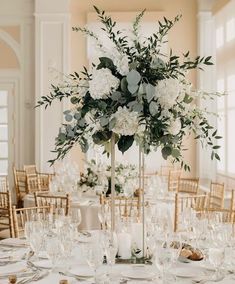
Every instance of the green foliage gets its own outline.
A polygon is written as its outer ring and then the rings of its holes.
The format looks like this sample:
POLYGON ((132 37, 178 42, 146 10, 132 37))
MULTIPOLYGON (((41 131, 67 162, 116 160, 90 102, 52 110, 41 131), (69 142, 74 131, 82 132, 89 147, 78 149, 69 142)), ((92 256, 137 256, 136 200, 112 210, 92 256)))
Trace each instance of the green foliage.
MULTIPOLYGON (((177 16, 172 20, 164 18, 158 22, 158 28, 150 37, 140 40, 139 29, 145 10, 136 16, 132 30, 134 37, 131 42, 124 33, 116 28, 116 22, 102 10, 93 6, 102 25, 102 29, 111 41, 116 53, 120 55, 120 60, 124 58, 128 61, 129 72, 123 75, 116 64, 115 58, 110 58, 106 55, 99 58, 99 65, 91 64, 95 70, 108 69, 120 82, 118 88, 110 91, 106 98, 95 99, 90 92, 89 85, 93 75, 85 67, 81 73, 75 72, 65 77, 65 81, 57 86, 52 85, 50 94, 42 96, 35 107, 43 106, 46 108, 51 105, 53 101, 58 100, 68 99, 73 108, 64 112, 64 118, 66 122, 62 126, 55 141, 55 159, 51 160, 52 165, 58 159, 62 159, 75 144, 79 143, 83 152, 89 150, 88 136, 96 144, 103 146, 105 152, 109 153, 111 135, 119 119, 114 115, 119 108, 125 107, 131 112, 138 113, 139 127, 143 126, 142 134, 136 133, 128 136, 116 133, 116 142, 119 150, 123 153, 133 145, 134 141, 143 147, 145 154, 160 147, 164 159, 172 158, 176 162, 180 162, 182 167, 186 170, 190 170, 189 166, 182 161, 183 139, 187 133, 193 132, 196 139, 200 140, 206 146, 211 148, 211 158, 219 160, 218 150, 220 146, 216 144, 222 137, 218 135, 216 130, 209 123, 204 112, 197 108, 188 114, 186 110, 195 99, 191 94, 186 92, 180 101, 175 102, 175 106, 169 109, 159 103, 156 87, 161 80, 170 79, 176 79, 182 83, 187 82, 185 75, 188 70, 195 69, 203 70, 203 67, 212 65, 211 56, 190 58, 189 51, 180 56, 173 54, 172 50, 167 54, 162 54, 162 45, 167 42, 166 37, 174 25, 180 20, 181 16, 177 16), (179 133, 173 135, 169 131, 170 123, 180 119, 181 128, 179 133), (168 110, 168 117, 163 113, 168 110)), ((98 36, 86 28, 74 27, 74 31, 81 32, 95 40, 97 45, 101 50, 105 49, 98 36)), ((214 97, 214 93, 207 95, 210 99, 214 97)))

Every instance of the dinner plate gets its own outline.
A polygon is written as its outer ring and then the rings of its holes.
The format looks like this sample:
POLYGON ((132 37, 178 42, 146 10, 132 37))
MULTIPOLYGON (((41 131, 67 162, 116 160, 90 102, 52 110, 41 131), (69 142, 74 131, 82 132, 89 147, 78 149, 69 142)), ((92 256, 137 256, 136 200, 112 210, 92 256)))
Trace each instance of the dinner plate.
POLYGON ((126 278, 140 280, 149 280, 155 277, 156 275, 155 273, 143 270, 138 270, 132 269, 134 270, 129 270, 122 272, 122 276, 126 278))
POLYGON ((47 259, 41 259, 37 261, 32 261, 32 262, 36 267, 40 268, 44 268, 48 269, 52 268, 52 264, 51 260, 47 259))
POLYGON ((198 269, 193 268, 186 266, 188 267, 182 268, 184 267, 177 268, 173 268, 170 272, 174 275, 178 277, 185 278, 194 278, 199 276, 203 273, 198 269))
POLYGON ((71 268, 69 271, 69 273, 71 273, 79 277, 90 278, 90 277, 94 277, 94 272, 90 267, 81 265, 82 266, 71 268))

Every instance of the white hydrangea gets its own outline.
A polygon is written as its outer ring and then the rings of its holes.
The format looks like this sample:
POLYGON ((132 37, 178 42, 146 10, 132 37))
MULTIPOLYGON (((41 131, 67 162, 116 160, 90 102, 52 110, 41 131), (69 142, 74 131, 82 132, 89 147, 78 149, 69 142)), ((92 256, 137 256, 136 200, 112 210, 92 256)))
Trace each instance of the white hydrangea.
POLYGON ((93 99, 104 99, 108 97, 112 91, 114 91, 118 88, 120 81, 119 79, 112 75, 111 71, 107 68, 102 68, 98 70, 94 70, 92 74, 92 79, 89 83, 89 90, 90 94, 93 99))
POLYGON ((171 121, 167 129, 169 133, 173 135, 177 135, 180 131, 181 129, 181 122, 179 118, 176 119, 171 121))
POLYGON ((125 55, 119 54, 121 55, 117 56, 114 58, 113 59, 114 64, 117 68, 117 70, 121 75, 126 76, 129 72, 129 61, 127 56, 125 55))
POLYGON ((179 81, 177 79, 169 78, 170 79, 165 79, 158 82, 157 86, 155 88, 155 97, 158 101, 162 108, 170 109, 171 108, 176 104, 177 97, 178 97, 181 91, 181 85, 179 81))
POLYGON ((113 132, 126 136, 130 136, 134 135, 137 131, 139 123, 138 114, 137 112, 130 111, 125 107, 119 107, 116 113, 112 116, 116 118, 115 128, 114 126, 113 131, 113 132))

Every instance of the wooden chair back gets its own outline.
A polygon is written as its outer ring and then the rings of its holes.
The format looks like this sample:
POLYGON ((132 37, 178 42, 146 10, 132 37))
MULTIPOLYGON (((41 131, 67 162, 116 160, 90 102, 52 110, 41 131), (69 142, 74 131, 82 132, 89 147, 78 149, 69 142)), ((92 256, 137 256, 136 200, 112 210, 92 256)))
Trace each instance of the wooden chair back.
MULTIPOLYGON (((139 197, 127 197, 115 196, 115 211, 117 215, 121 218, 133 217, 137 217, 137 219, 140 215, 140 202, 139 197)), ((111 209, 111 199, 109 196, 108 198, 102 197, 102 204, 108 204, 108 205, 111 209)))
POLYGON ((15 166, 14 168, 13 166, 14 179, 15 189, 17 201, 17 204, 21 203, 23 198, 27 193, 26 172, 22 170, 16 170, 15 166))
POLYGON ((35 174, 36 175, 37 174, 36 165, 24 165, 24 170, 26 173, 26 175, 31 175, 35 174))
POLYGON ((34 192, 35 202, 35 204, 37 207, 42 206, 53 206, 53 209, 60 208, 64 208, 66 216, 67 214, 68 216, 70 205, 70 196, 71 195, 67 194, 64 196, 52 195, 40 194, 36 192, 34 192))
POLYGON ((33 193, 39 191, 40 191, 40 186, 38 176, 34 174, 28 174, 26 175, 27 179, 26 177, 27 185, 27 193, 33 193))
POLYGON ((225 209, 218 209, 220 208, 215 209, 211 208, 206 208, 202 210, 197 211, 199 212, 198 213, 199 218, 205 218, 209 220, 213 220, 217 219, 218 222, 229 223, 235 224, 235 210, 225 209))
POLYGON ((178 187, 177 192, 182 193, 186 193, 196 195, 198 194, 199 186, 199 178, 179 178, 178 187))
POLYGON ((11 195, 8 189, 6 192, 0 192, 0 230, 2 230, 9 229, 10 233, 10 237, 14 237, 13 225, 12 218, 12 204, 11 195))
POLYGON ((208 208, 215 209, 222 209, 224 206, 224 183, 211 182, 210 189, 209 197, 208 202, 208 208))
POLYGON ((188 209, 192 209, 196 211, 198 211, 203 210, 206 206, 207 195, 181 195, 180 193, 176 193, 175 195, 175 199, 174 218, 174 231, 176 232, 179 228, 180 220, 180 216, 184 211, 188 209))
POLYGON ((230 209, 231 211, 235 210, 235 190, 232 190, 231 194, 231 198, 230 209))
POLYGON ((168 177, 168 191, 177 191, 178 187, 179 179, 181 175, 181 170, 170 170, 168 177))
POLYGON ((36 214, 39 213, 43 215, 43 219, 47 220, 46 219, 46 215, 49 213, 52 213, 52 207, 50 206, 42 206, 36 207, 20 208, 16 209, 15 205, 14 207, 13 205, 12 212, 13 218, 13 222, 14 236, 17 237, 15 238, 24 237, 25 222, 30 221, 30 216, 31 218, 32 214, 36 214))
POLYGON ((7 192, 9 190, 8 177, 6 176, 0 176, 0 192, 7 192))

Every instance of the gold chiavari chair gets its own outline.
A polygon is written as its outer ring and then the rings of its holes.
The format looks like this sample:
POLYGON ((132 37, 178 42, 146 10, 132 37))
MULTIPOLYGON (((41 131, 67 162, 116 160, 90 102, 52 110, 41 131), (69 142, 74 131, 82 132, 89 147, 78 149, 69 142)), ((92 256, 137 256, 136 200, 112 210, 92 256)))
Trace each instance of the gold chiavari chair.
POLYGON ((161 165, 159 173, 159 176, 167 178, 169 175, 170 171, 174 170, 174 166, 172 165, 167 165, 165 166, 161 165))
POLYGON ((24 233, 25 223, 30 220, 30 216, 33 214, 35 214, 40 213, 44 219, 48 213, 52 213, 52 207, 50 206, 42 206, 36 207, 20 208, 16 209, 16 208, 14 205, 12 209, 13 220, 13 224, 14 234, 15 238, 24 237, 24 233))
POLYGON ((39 186, 40 191, 49 191, 49 186, 53 176, 55 175, 51 174, 43 173, 39 173, 37 174, 39 186))
POLYGON ((210 189, 209 197, 208 202, 208 208, 213 208, 217 209, 218 208, 222 209, 224 206, 224 183, 221 183, 211 182, 210 189))
POLYGON ((35 174, 36 175, 37 174, 36 165, 24 165, 24 170, 26 173, 26 175, 31 175, 35 174))
POLYGON ((177 191, 178 187, 179 179, 181 175, 181 170, 171 170, 169 171, 168 180, 168 191, 177 191))
POLYGON ((235 190, 232 190, 231 194, 231 198, 230 209, 231 211, 235 210, 235 190))
POLYGON ((207 196, 205 195, 181 195, 180 193, 176 193, 175 196, 174 224, 174 231, 176 232, 179 228, 180 219, 180 215, 188 209, 192 209, 196 211, 201 211, 205 208, 206 204, 207 196))
POLYGON ((0 176, 0 192, 7 192, 9 189, 8 179, 7 176, 0 176))
POLYGON ((192 194, 196 195, 198 194, 199 186, 199 178, 179 178, 178 187, 177 192, 184 193, 192 194))
POLYGON ((11 195, 9 191, 9 190, 6 192, 0 192, 0 238, 5 238, 11 236, 9 237, 14 237, 13 227, 12 216, 12 206, 11 195))
POLYGON ((16 170, 15 167, 13 167, 14 179, 15 188, 17 203, 18 206, 22 206, 24 196, 27 194, 27 190, 26 175, 25 171, 21 170, 16 170))
POLYGON ((198 212, 197 213, 199 218, 205 218, 209 220, 215 220, 216 217, 217 221, 225 223, 230 223, 235 224, 235 210, 226 209, 222 209, 218 208, 217 209, 213 208, 205 208, 202 210, 198 210, 198 212))
POLYGON ((39 191, 40 191, 40 185, 39 180, 37 175, 33 174, 28 174, 26 175, 27 179, 26 177, 27 187, 27 193, 33 193, 39 191))
MULTIPOLYGON (((133 217, 131 216, 136 217, 138 218, 140 215, 140 206, 139 197, 131 197, 115 196, 115 210, 116 214, 122 218, 133 217)), ((111 209, 111 198, 109 197, 107 198, 103 197, 102 202, 103 204, 107 204, 111 209)))
POLYGON ((70 195, 68 194, 64 195, 66 196, 51 195, 39 194, 38 192, 34 192, 35 201, 35 205, 38 207, 39 206, 49 206, 49 205, 53 206, 53 209, 60 208, 64 208, 66 216, 67 214, 68 216, 70 205, 70 195))

